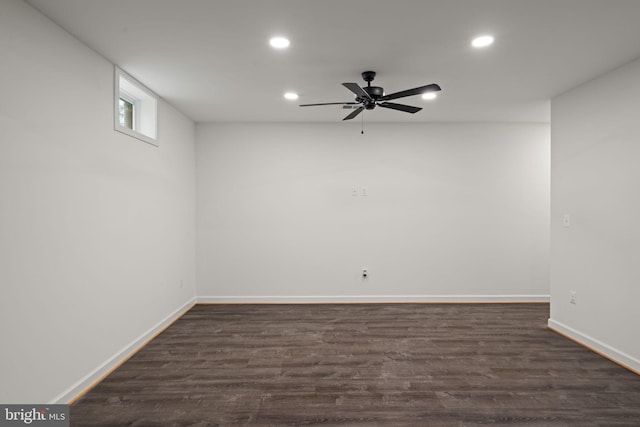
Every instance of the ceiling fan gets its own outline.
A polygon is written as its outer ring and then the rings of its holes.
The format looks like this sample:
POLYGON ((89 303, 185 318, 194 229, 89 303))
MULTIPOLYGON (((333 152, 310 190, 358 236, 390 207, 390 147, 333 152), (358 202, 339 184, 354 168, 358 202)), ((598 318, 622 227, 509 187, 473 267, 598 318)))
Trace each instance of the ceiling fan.
POLYGON ((371 86, 371 81, 373 81, 377 73, 373 71, 366 71, 362 73, 362 77, 367 83, 367 87, 361 87, 356 83, 342 83, 345 87, 356 95, 355 102, 341 102, 306 104, 301 104, 300 107, 328 105, 340 105, 359 106, 342 120, 350 120, 356 117, 365 109, 369 110, 373 109, 377 106, 401 111, 414 114, 423 108, 402 104, 386 102, 390 100, 431 92, 441 91, 440 85, 432 84, 393 93, 388 95, 384 95, 384 91, 382 87, 376 86, 371 86))

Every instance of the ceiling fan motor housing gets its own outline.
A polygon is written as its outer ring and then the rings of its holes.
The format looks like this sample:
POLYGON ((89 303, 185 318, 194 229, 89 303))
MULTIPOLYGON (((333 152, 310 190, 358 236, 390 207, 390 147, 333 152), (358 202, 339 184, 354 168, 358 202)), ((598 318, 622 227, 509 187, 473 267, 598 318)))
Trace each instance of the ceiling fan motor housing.
POLYGON ((368 87, 363 87, 363 90, 368 93, 370 97, 376 100, 384 95, 384 91, 382 87, 372 86, 366 86, 368 87))

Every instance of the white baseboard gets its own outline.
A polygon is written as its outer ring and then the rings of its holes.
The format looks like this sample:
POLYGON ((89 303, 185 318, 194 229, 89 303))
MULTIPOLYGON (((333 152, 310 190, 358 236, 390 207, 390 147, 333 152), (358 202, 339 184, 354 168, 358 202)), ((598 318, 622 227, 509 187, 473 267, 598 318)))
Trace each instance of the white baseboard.
POLYGON ((590 336, 580 332, 560 322, 550 319, 548 321, 548 328, 570 339, 604 357, 622 366, 639 375, 640 375, 640 360, 637 359, 602 342, 590 336))
POLYGON ((49 402, 51 404, 66 404, 73 401, 79 396, 85 393, 91 387, 145 345, 150 340, 189 310, 197 301, 193 298, 180 307, 130 343, 91 372, 49 402))
POLYGON ((342 295, 340 296, 201 296, 196 298, 197 303, 241 304, 256 303, 290 304, 299 303, 548 303, 550 299, 549 295, 342 295))

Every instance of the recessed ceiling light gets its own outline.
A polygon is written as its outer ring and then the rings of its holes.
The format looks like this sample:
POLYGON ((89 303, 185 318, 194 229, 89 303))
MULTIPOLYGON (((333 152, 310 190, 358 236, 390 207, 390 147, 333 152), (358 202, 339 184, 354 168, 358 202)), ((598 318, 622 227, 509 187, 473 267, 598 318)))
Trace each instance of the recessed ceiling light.
POLYGON ((299 97, 300 96, 296 93, 292 92, 288 92, 284 94, 284 97, 289 100, 297 100, 299 97))
POLYGON ((290 41, 288 39, 284 37, 278 36, 279 37, 275 37, 271 38, 269 42, 271 46, 277 49, 282 49, 286 48, 290 45, 290 41))
POLYGON ((490 45, 494 42, 494 37, 489 35, 484 35, 474 38, 472 41, 472 46, 479 48, 486 47, 490 45))
POLYGON ((421 95, 424 100, 432 100, 436 98, 437 97, 437 93, 435 92, 427 92, 421 95))

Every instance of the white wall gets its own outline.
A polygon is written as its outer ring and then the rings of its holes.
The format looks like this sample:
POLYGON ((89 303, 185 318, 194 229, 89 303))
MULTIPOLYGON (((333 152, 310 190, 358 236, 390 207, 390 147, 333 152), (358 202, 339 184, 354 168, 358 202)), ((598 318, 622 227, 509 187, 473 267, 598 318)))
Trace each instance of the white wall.
POLYGON ((543 300, 548 297, 549 193, 549 126, 545 124, 366 124, 366 135, 360 135, 360 123, 312 124, 213 124, 197 125, 198 234, 197 293, 206 301, 386 301, 543 300), (352 187, 367 188, 368 196, 352 197, 352 187), (361 267, 369 268, 370 278, 364 281, 360 278, 361 267))
POLYGON ((640 165, 640 59, 578 87, 552 100, 552 139, 551 312, 550 326, 603 352, 640 372, 640 311, 637 306, 640 298, 640 165), (563 214, 570 214, 570 227, 562 227, 563 214), (576 305, 569 303, 571 290, 576 292, 576 305))
POLYGON ((73 386, 161 321, 189 302, 194 296, 195 161, 194 124, 164 102, 159 105, 159 148, 113 131, 113 66, 20 0, 2 0, 0 6, 0 214, 0 403, 14 403, 63 401, 73 386))

